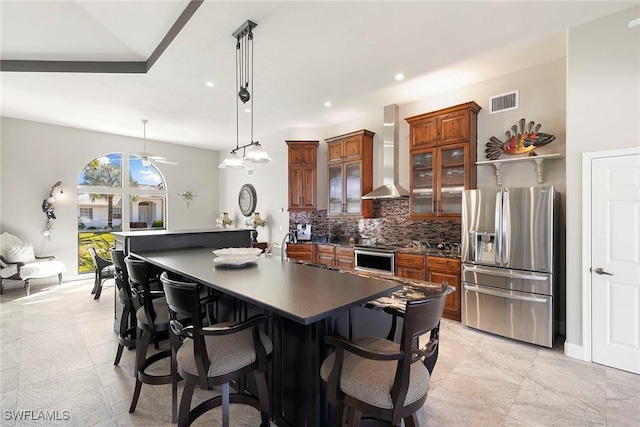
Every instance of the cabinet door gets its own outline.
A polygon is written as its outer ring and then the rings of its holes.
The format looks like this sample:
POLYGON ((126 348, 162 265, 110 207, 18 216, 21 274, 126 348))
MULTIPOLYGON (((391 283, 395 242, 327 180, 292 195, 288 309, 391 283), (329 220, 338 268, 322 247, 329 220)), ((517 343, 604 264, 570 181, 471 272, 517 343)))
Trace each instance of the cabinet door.
POLYGON ((437 117, 437 125, 439 132, 438 145, 442 145, 454 143, 467 142, 469 139, 469 114, 468 110, 464 110, 443 115, 437 117))
POLYGON ((342 164, 328 166, 329 182, 329 195, 328 214, 341 214, 343 211, 343 193, 344 195, 343 186, 343 168, 342 164))
POLYGON ((317 150, 317 144, 313 145, 304 145, 302 148, 301 161, 304 166, 308 166, 317 167, 317 160, 316 156, 317 150))
POLYGON ((301 184, 302 190, 301 198, 302 202, 302 208, 306 210, 315 210, 317 206, 316 203, 316 193, 317 171, 315 167, 306 167, 301 170, 302 182, 301 184))
POLYGON ((353 269, 355 266, 354 252, 353 248, 347 247, 336 247, 335 254, 335 265, 340 268, 346 268, 353 269))
POLYGON ((349 215, 359 215, 361 211, 362 181, 361 166, 361 162, 357 162, 353 163, 348 163, 344 165, 346 194, 345 201, 345 213, 349 215))
POLYGON ((316 245, 315 252, 316 250, 316 262, 323 265, 332 266, 335 264, 335 247, 331 245, 316 245))
POLYGON ((341 162, 343 159, 343 144, 341 140, 336 142, 328 143, 328 163, 337 162, 341 162))
POLYGON ((439 283, 446 281, 451 286, 455 287, 456 291, 450 294, 446 297, 443 317, 454 320, 459 321, 461 320, 461 302, 460 279, 460 272, 434 270, 428 269, 428 281, 439 283))
POLYGON ((304 169, 295 167, 297 168, 289 168, 289 209, 292 210, 303 209, 303 187, 302 183, 303 179, 303 173, 302 173, 304 169))
POLYGON ((343 141, 344 146, 343 147, 343 160, 347 161, 358 160, 361 158, 361 137, 353 137, 347 139, 343 141))
POLYGON ((466 144, 458 144, 439 149, 438 163, 439 167, 438 174, 439 186, 438 184, 439 195, 439 200, 437 206, 438 214, 444 216, 460 216, 462 211, 462 193, 466 186, 466 168, 468 152, 466 144))
POLYGON ((417 280, 425 280, 425 272, 424 268, 420 269, 413 267, 397 266, 395 274, 396 276, 406 278, 417 280))
POLYGON ((410 150, 421 148, 427 148, 433 146, 435 146, 437 138, 437 123, 436 118, 429 118, 417 122, 411 126, 410 134, 410 150))
POLYGON ((411 181, 410 186, 411 190, 410 211, 410 215, 431 215, 435 213, 435 206, 434 191, 435 187, 434 168, 434 150, 425 150, 411 153, 411 181))

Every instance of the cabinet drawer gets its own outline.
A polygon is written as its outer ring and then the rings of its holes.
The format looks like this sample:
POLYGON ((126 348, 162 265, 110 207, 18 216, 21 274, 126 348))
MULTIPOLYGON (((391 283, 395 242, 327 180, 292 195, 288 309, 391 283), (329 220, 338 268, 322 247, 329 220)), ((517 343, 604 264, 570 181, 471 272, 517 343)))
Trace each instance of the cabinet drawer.
POLYGON ((354 249, 350 247, 336 247, 335 249, 335 253, 336 257, 342 257, 347 258, 349 257, 353 258, 354 256, 354 249))
POLYGON ((425 256, 420 254, 400 253, 396 255, 396 265, 401 266, 419 268, 423 268, 425 265, 425 256))
POLYGON ((314 245, 310 244, 296 244, 288 243, 286 247, 287 255, 289 258, 301 260, 306 261, 314 261, 313 252, 314 245))
POLYGON ((460 260, 453 258, 447 258, 427 256, 427 268, 430 270, 435 269, 444 270, 448 270, 458 272, 460 271, 460 260))
POLYGON ((316 253, 318 254, 329 255, 333 256, 335 252, 335 246, 331 245, 324 245, 316 244, 316 253))

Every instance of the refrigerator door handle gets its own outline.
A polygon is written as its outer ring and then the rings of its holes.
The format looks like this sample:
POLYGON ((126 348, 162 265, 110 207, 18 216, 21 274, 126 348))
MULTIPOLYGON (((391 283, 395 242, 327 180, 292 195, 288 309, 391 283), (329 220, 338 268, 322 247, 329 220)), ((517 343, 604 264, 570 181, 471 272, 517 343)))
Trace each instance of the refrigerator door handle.
POLYGON ((495 254, 495 265, 500 266, 502 265, 502 240, 500 228, 502 222, 501 218, 502 212, 502 191, 496 194, 495 211, 495 223, 494 227, 496 239, 495 240, 496 249, 495 254))
POLYGON ((491 290, 486 288, 472 285, 464 284, 465 291, 469 291, 479 293, 511 299, 529 302, 545 303, 549 300, 546 298, 540 298, 532 297, 510 294, 510 293, 491 290))
POLYGON ((510 210, 509 191, 504 191, 502 202, 502 225, 501 234, 502 246, 501 265, 505 266, 509 265, 510 259, 510 249, 511 229, 510 210))
POLYGON ((521 279, 533 281, 547 281, 550 279, 546 276, 528 275, 507 272, 494 269, 488 269, 480 267, 474 266, 470 266, 464 265, 463 270, 465 273, 466 271, 475 273, 486 274, 516 279, 521 279))

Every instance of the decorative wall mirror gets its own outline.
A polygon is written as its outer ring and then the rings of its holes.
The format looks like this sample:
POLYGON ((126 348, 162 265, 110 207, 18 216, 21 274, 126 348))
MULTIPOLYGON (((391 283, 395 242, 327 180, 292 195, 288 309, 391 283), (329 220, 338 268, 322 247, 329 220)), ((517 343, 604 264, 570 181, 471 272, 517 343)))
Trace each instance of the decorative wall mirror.
POLYGON ((253 185, 249 184, 245 184, 240 189, 238 202, 241 213, 246 217, 248 217, 252 215, 256 209, 257 197, 256 191, 253 185))

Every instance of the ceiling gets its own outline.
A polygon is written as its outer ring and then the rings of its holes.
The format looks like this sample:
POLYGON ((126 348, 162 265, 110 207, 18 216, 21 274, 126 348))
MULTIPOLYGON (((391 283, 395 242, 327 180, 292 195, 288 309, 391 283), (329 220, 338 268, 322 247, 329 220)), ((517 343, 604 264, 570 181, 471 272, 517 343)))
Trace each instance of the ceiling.
MULTIPOLYGON (((273 1, 204 1, 146 73, 1 72, 1 115, 126 136, 143 137, 141 119, 148 119, 147 139, 218 150, 236 146, 235 77, 235 39, 230 35, 248 19, 258 24, 254 31, 254 139, 287 127, 325 127, 371 114, 389 103, 403 104, 565 56, 565 29, 640 3, 609 1, 438 1, 346 1, 287 2, 273 1), (405 80, 397 83, 393 76, 403 72, 405 80), (206 87, 206 81, 213 81, 215 87, 206 87), (324 107, 324 101, 332 101, 332 107, 324 107)), ((190 1, 0 1, 0 6, 0 54, 3 61, 118 61, 146 63, 190 1)), ((241 111, 240 146, 248 142, 248 114, 241 111)))

